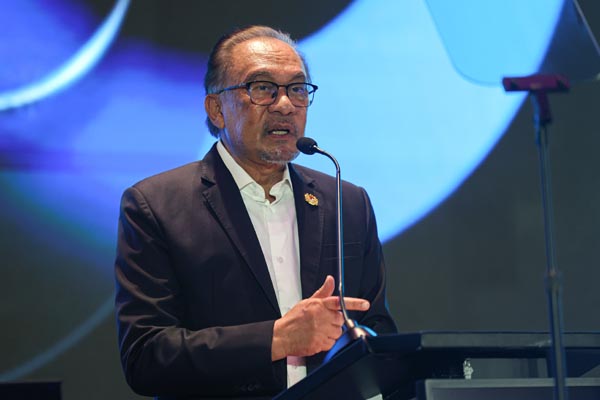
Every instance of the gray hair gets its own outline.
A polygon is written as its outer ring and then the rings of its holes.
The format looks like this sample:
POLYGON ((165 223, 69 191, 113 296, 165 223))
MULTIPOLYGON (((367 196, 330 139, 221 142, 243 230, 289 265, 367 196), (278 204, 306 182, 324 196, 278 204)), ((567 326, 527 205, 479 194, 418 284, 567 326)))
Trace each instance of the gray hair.
MULTIPOLYGON (((204 86, 206 94, 213 94, 225 87, 227 79, 227 72, 231 65, 231 53, 234 47, 239 44, 252 39, 264 37, 274 38, 283 42, 291 46, 300 57, 307 75, 307 81, 311 82, 307 64, 302 54, 298 51, 296 42, 287 33, 265 26, 251 26, 241 29, 237 29, 232 32, 221 37, 215 45, 210 53, 207 65, 207 69, 204 81, 204 86)), ((207 115, 206 122, 211 134, 218 138, 222 130, 214 125, 207 115)))

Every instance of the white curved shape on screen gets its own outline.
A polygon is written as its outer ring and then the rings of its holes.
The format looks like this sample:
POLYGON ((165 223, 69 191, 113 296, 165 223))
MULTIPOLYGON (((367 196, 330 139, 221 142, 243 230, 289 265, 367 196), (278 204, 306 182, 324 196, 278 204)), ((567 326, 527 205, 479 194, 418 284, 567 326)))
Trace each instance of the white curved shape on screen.
POLYGON ((45 350, 39 353, 28 360, 13 368, 0 373, 0 382, 11 382, 26 376, 32 372, 52 361, 61 354, 71 348, 90 333, 108 317, 114 312, 114 300, 112 295, 106 300, 86 319, 68 334, 45 350))
POLYGON ((102 25, 86 43, 66 62, 60 67, 39 81, 27 85, 23 87, 6 92, 0 94, 0 111, 20 107, 35 102, 52 95, 64 89, 78 80, 91 70, 103 56, 117 35, 127 11, 130 0, 117 0, 113 9, 102 25))

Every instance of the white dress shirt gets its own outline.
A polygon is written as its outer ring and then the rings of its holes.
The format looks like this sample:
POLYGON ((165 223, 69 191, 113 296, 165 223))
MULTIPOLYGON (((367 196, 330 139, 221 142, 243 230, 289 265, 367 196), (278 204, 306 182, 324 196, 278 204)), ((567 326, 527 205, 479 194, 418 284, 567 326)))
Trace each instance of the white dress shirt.
MULTIPOLYGON (((283 179, 272 187, 269 194, 276 199, 272 202, 266 197, 265 190, 233 159, 220 140, 217 144, 217 151, 236 182, 256 233, 265 259, 276 295, 281 315, 285 315, 295 304, 302 300, 298 229, 292 185, 287 164, 284 171, 283 179)), ((303 358, 289 356, 287 360, 287 374, 288 388, 306 376, 306 366, 303 358)))

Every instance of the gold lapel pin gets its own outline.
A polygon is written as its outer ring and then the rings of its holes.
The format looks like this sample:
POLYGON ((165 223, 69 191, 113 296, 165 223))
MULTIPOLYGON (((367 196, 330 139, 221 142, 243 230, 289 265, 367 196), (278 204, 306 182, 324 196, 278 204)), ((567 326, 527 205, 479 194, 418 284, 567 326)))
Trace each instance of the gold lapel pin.
POLYGON ((305 193, 304 198, 307 203, 312 206, 318 206, 318 198, 312 194, 308 193, 305 193))

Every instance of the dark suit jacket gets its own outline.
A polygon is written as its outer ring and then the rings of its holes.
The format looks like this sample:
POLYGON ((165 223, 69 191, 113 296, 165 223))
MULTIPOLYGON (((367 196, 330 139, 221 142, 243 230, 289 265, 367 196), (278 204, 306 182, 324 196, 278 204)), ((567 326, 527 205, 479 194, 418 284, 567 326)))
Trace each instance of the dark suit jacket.
MULTIPOLYGON (((271 396, 286 388, 286 361, 271 362, 271 345, 274 321, 281 317, 275 294, 260 245, 235 182, 213 146, 204 159, 144 180, 126 190, 122 198, 116 264, 116 307, 122 365, 129 385, 139 394, 176 398, 271 396)), ((372 208, 365 190, 348 183, 343 183, 346 295, 371 300, 369 312, 351 313, 351 317, 381 333, 392 332, 396 329, 386 307, 384 266, 372 208)), ((329 274, 337 277, 336 244, 335 180, 331 177, 290 163, 299 231, 302 294, 304 298, 311 296, 329 274), (304 198, 305 193, 313 194, 319 201, 317 206, 309 205, 304 198)), ((310 369, 319 357, 308 360, 310 369)))

